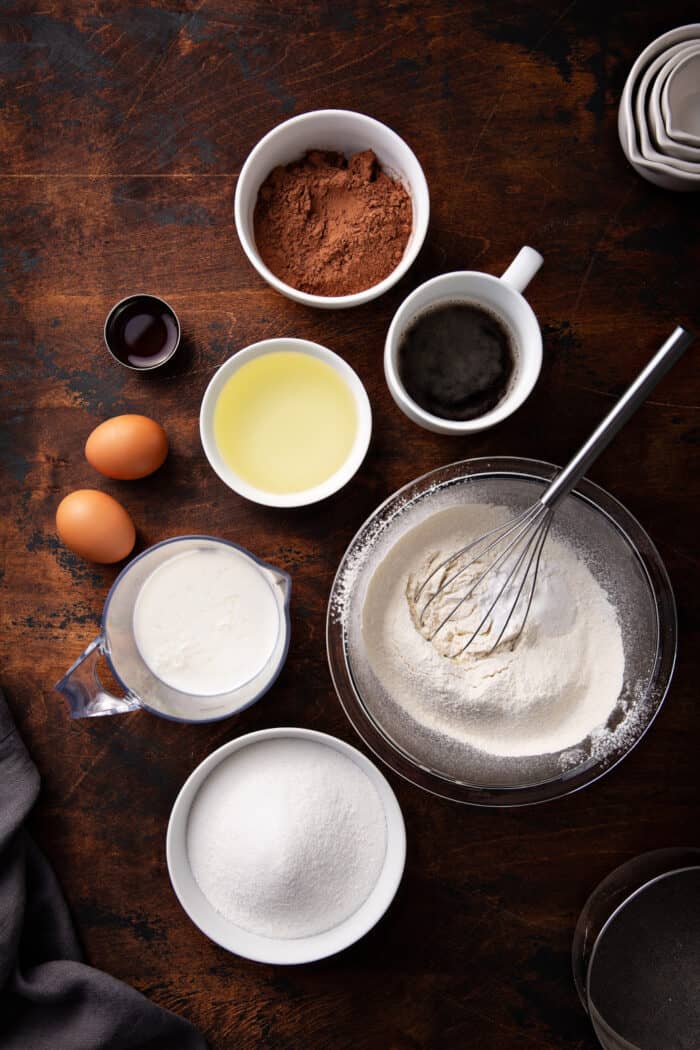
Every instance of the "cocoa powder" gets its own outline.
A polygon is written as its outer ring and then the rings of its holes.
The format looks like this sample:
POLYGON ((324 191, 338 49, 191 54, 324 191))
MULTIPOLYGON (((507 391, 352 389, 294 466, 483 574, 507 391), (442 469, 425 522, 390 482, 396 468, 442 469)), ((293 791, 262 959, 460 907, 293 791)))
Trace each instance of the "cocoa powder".
POLYGON ((265 264, 279 279, 301 291, 322 296, 340 296, 360 292, 378 283, 394 270, 402 257, 412 229, 412 206, 409 194, 401 183, 392 179, 380 169, 376 156, 371 149, 357 154, 348 160, 340 153, 312 149, 298 161, 274 169, 260 188, 254 214, 254 232, 258 250, 265 264))

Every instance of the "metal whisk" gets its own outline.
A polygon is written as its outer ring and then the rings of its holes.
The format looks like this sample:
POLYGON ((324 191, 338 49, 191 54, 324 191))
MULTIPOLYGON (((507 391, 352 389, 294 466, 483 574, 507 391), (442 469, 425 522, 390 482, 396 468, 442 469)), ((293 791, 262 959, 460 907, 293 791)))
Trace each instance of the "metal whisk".
POLYGON ((462 649, 450 655, 457 656, 466 651, 488 622, 498 604, 507 592, 516 594, 490 651, 498 646, 522 598, 525 611, 513 642, 520 636, 528 616, 534 595, 542 552, 557 505, 572 489, 599 455, 690 345, 694 336, 682 327, 678 326, 567 466, 555 476, 537 502, 516 516, 464 546, 439 563, 415 592, 416 604, 432 579, 444 570, 447 576, 425 602, 419 614, 420 622, 424 623, 427 609, 461 576, 474 565, 488 559, 467 592, 459 598, 429 637, 432 641, 491 574, 500 569, 505 577, 488 609, 462 649))

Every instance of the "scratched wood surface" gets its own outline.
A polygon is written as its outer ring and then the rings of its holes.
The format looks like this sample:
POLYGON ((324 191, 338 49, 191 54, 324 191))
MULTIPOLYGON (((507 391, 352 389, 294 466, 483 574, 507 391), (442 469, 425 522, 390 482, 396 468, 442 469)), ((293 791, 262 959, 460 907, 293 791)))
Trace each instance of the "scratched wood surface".
POLYGON ((700 232, 697 196, 667 193, 643 182, 626 164, 616 137, 616 106, 632 59, 657 34, 696 16, 693 4, 611 4, 536 0, 325 3, 201 0, 197 3, 45 0, 2 5, 0 131, 3 511, 2 684, 44 780, 33 824, 65 887, 90 960, 199 1024, 214 1048, 521 1048, 581 1050, 595 1046, 571 980, 569 957, 574 921, 589 892, 613 866, 648 848, 697 842, 700 643, 697 501, 700 460, 700 347, 679 365, 590 474, 638 515, 658 545, 674 582, 680 613, 680 662, 668 701, 649 735, 619 769, 585 792, 544 807, 507 813, 465 809, 431 798, 390 775, 406 817, 409 848, 405 879, 389 914, 363 942, 329 962, 293 970, 257 965, 229 956, 207 941, 182 913, 166 878, 164 835, 170 807, 184 779, 206 754, 238 734, 280 724, 307 725, 358 743, 333 694, 324 653, 324 612, 334 568, 357 526, 392 490, 424 471, 458 458, 501 453, 563 461, 677 321, 700 329, 697 290, 700 232), (96 633, 102 601, 118 569, 87 565, 59 546, 52 523, 61 496, 84 485, 111 492, 126 504, 138 527, 138 549, 181 532, 210 532, 238 541, 294 575, 293 642, 286 668, 270 695, 240 717, 213 726, 181 727, 145 714, 71 722, 53 684, 96 633), (397 289, 364 308, 340 313, 312 312, 279 297, 256 277, 238 245, 232 219, 235 180, 247 153, 265 131, 292 114, 329 105, 359 109, 386 121, 408 140, 422 161, 432 193, 431 227, 419 261, 397 289), (239 500, 214 477, 199 448, 197 418, 200 397, 213 371, 230 353, 259 338, 284 334, 310 337, 345 355, 367 386, 377 421, 371 451, 361 472, 345 490, 320 507, 294 512, 271 511, 239 500), (433 436, 412 426, 391 403, 382 376, 382 342, 394 309, 420 280, 457 267, 501 272, 523 242, 539 248, 547 260, 529 295, 544 330, 544 369, 535 393, 516 415, 494 430, 462 441, 433 436), (101 325, 112 302, 139 289, 167 296, 182 317, 186 345, 166 372, 141 378, 118 368, 101 345, 101 325), (124 410, 152 414, 169 430, 172 453, 158 476, 136 483, 109 482, 89 469, 81 449, 96 423, 124 410))

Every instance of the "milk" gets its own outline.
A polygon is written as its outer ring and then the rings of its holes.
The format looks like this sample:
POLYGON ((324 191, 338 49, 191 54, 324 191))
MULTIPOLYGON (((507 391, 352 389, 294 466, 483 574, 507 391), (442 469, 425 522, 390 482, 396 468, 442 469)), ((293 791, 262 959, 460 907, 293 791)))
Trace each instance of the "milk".
POLYGON ((201 697, 217 695, 233 691, 252 679, 265 665, 273 653, 280 628, 280 615, 272 587, 256 564, 235 548, 223 546, 219 549, 196 549, 174 556, 154 570, 142 585, 135 603, 133 615, 133 633, 140 655, 155 676, 167 685, 181 692, 201 697))

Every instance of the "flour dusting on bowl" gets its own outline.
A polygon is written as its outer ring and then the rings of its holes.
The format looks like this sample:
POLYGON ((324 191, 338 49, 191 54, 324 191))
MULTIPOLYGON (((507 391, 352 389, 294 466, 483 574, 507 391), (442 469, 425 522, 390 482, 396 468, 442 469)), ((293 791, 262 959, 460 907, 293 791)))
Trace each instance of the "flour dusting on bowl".
POLYGON ((438 549, 452 549, 459 533, 469 540, 468 517, 478 522, 498 508, 499 521, 531 505, 557 468, 529 460, 499 458, 452 464, 409 484, 376 511, 351 542, 333 585, 328 616, 329 659, 335 686, 348 717, 365 741, 396 771, 428 790, 460 801, 495 806, 527 804, 557 797, 590 783, 618 762, 643 735, 663 700, 675 660, 676 622, 671 588, 655 549, 637 522, 609 495, 585 480, 559 507, 548 545, 552 559, 563 558, 572 579, 562 582, 562 572, 551 571, 540 598, 557 620, 544 647, 545 667, 536 671, 547 703, 541 708, 537 696, 523 702, 523 683, 518 683, 517 646, 500 671, 520 693, 520 704, 514 704, 513 691, 494 692, 475 687, 476 702, 440 687, 463 676, 416 628, 406 593, 411 574, 421 571, 420 550, 401 567, 387 559, 400 557, 402 545, 423 531, 425 556, 431 534, 438 549), (391 605, 401 610, 403 630, 413 632, 412 642, 421 656, 412 672, 426 672, 422 690, 417 693, 405 671, 405 640, 389 640, 391 605), (566 650, 566 635, 578 621, 569 650, 572 654, 588 632, 587 651, 571 660, 584 662, 588 682, 582 691, 562 655, 558 675, 548 677, 545 665, 556 649, 566 650), (457 516, 444 536, 435 536, 435 522, 450 521, 450 514, 457 516), (604 636, 588 630, 592 617, 601 616, 604 636), (555 700, 557 677, 564 695, 555 700))

